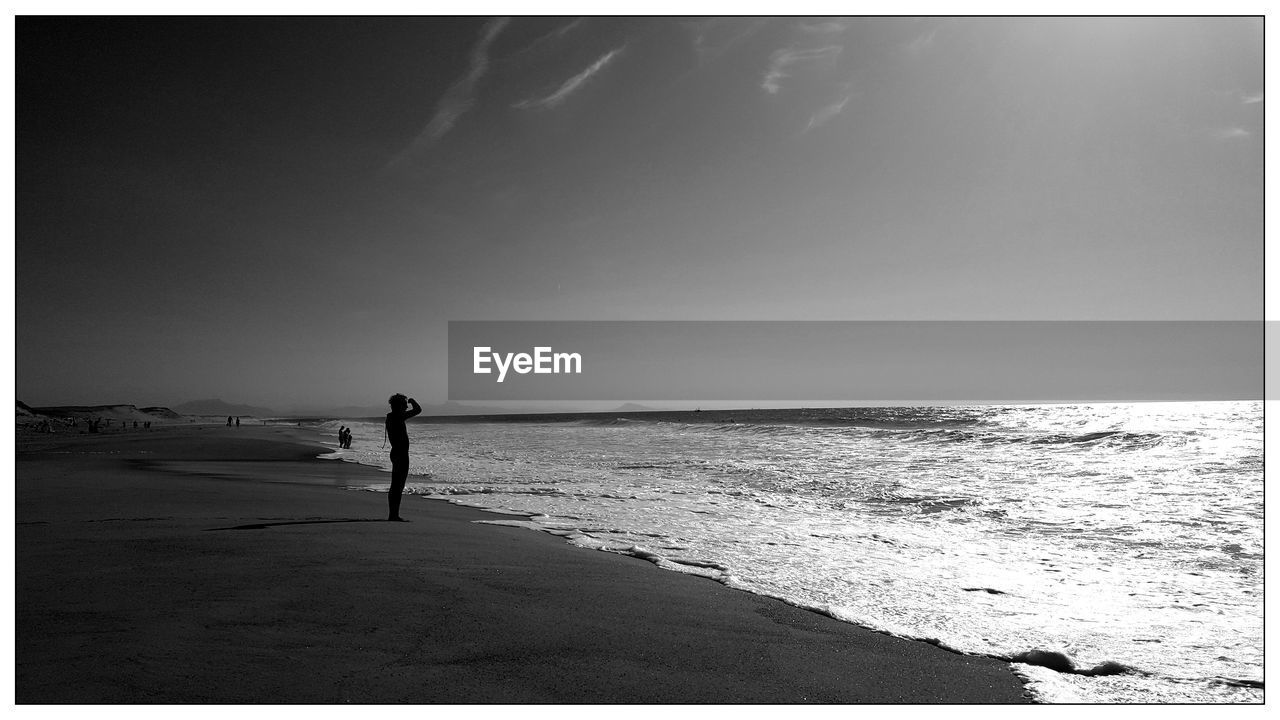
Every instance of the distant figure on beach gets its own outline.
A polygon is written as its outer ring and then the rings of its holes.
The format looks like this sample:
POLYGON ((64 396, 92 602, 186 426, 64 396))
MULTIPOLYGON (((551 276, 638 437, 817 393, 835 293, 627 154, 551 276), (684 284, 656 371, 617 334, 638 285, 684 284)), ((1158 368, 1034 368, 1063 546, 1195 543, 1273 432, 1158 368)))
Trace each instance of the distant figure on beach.
POLYGON ((350 449, 353 437, 353 433, 351 428, 347 427, 344 432, 344 436, 343 440, 342 447, 346 449, 350 449))
POLYGON ((235 419, 235 425, 237 428, 240 427, 240 418, 238 415, 235 419))
POLYGON ((345 440, 347 427, 341 425, 338 433, 339 447, 340 449, 345 447, 345 440))
POLYGON ((388 398, 391 410, 386 416, 385 425, 387 434, 391 444, 390 458, 392 462, 392 481, 389 490, 389 521, 405 521, 399 515, 400 504, 409 469, 409 443, 405 421, 419 414, 422 409, 415 400, 398 393, 388 398))
POLYGON ((227 422, 227 427, 231 427, 232 425, 232 417, 228 415, 227 422))

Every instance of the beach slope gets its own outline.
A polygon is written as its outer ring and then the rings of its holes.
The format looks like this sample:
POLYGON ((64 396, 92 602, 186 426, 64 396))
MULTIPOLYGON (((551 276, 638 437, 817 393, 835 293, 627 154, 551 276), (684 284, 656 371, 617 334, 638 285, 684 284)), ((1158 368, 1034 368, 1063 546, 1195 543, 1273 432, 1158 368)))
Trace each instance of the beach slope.
POLYGON ((407 498, 403 513, 410 523, 385 523, 385 495, 344 489, 387 479, 372 469, 313 458, 324 449, 299 430, 275 427, 174 427, 113 435, 41 436, 20 440, 16 463, 16 702, 22 703, 1026 703, 1024 688, 1007 663, 955 654, 924 643, 897 639, 700 578, 662 570, 643 560, 577 548, 556 537, 518 528, 476 524, 495 515, 440 502, 407 498))

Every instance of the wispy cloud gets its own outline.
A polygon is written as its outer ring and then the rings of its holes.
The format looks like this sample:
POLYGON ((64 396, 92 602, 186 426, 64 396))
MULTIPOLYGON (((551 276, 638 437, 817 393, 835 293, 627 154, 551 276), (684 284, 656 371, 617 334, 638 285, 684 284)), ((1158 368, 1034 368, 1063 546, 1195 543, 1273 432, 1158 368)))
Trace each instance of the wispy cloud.
POLYGON ((567 24, 544 34, 536 38, 526 46, 509 54, 509 57, 513 57, 518 56, 538 50, 551 43, 561 40, 570 33, 583 26, 586 22, 586 18, 576 18, 567 24))
POLYGON ((486 73, 489 65, 488 48, 509 22, 509 18, 497 18, 484 25, 480 38, 472 52, 467 70, 438 101, 433 115, 425 127, 406 149, 398 155, 389 163, 388 167, 400 165, 435 144, 453 128, 461 117, 474 105, 476 86, 486 73))
POLYGON ((823 35, 842 34, 847 31, 850 23, 846 20, 830 20, 824 22, 812 24, 800 23, 796 26, 798 30, 807 33, 823 35))
POLYGON ((938 28, 934 28, 916 37, 906 45, 907 51, 913 55, 918 55, 926 51, 933 44, 938 32, 938 28))
POLYGON ((597 74, 624 50, 625 46, 614 49, 602 56, 585 69, 567 80, 555 91, 544 97, 526 99, 513 104, 512 107, 518 109, 534 109, 555 107, 584 85, 589 79, 597 74))
POLYGON ((1240 139, 1251 137, 1253 135, 1249 131, 1239 127, 1226 127, 1213 130, 1211 134, 1215 139, 1224 141, 1240 139))
POLYGON ((1242 104, 1253 104, 1262 103, 1264 100, 1264 93, 1260 91, 1259 92, 1243 95, 1242 100, 1242 104))
POLYGON ((745 40, 753 36, 769 24, 768 20, 760 18, 711 18, 682 24, 691 32, 693 47, 698 56, 699 63, 716 60, 745 40))
POLYGON ((843 50, 842 46, 830 45, 819 48, 809 49, 785 48, 774 52, 770 57, 768 68, 765 73, 761 85, 762 89, 771 94, 777 94, 781 89, 781 84, 784 79, 791 76, 789 69, 796 64, 834 61, 843 50))
POLYGON ((825 106, 821 108, 811 116, 806 126, 801 132, 802 134, 821 126, 836 116, 840 114, 851 99, 853 95, 850 95, 837 102, 825 106))

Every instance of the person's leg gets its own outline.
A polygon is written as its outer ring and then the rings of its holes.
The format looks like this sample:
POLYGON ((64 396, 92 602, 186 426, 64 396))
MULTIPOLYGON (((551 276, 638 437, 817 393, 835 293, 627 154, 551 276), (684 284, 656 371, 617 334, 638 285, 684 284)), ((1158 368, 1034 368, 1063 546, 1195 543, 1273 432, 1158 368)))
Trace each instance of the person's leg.
POLYGON ((389 509, 388 520, 397 521, 401 520, 399 513, 403 490, 406 483, 409 466, 408 457, 392 457, 392 480, 388 495, 389 509))

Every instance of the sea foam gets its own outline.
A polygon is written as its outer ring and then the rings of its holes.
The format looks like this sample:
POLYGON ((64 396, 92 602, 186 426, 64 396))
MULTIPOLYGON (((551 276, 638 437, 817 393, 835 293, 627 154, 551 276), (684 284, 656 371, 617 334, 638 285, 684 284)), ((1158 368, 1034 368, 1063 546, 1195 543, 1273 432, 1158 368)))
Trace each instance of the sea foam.
MULTIPOLYGON (((961 652, 1008 659, 1045 659, 1055 652, 1068 661, 1057 669, 1015 662, 1041 698, 1103 702, 1257 702, 1261 700, 1262 440, 1259 403, 757 411, 649 415, 643 420, 575 416, 558 422, 412 423, 413 458, 409 491, 474 507, 499 508, 527 516, 496 521, 555 533, 581 546, 642 557, 666 569, 695 574, 891 634, 927 641, 961 652)), ((388 468, 384 452, 358 441, 345 459, 388 468)))

